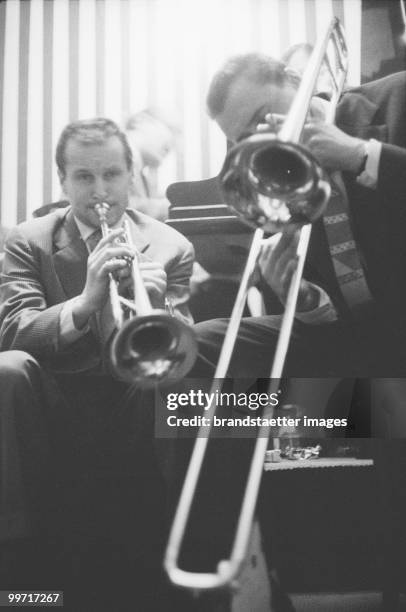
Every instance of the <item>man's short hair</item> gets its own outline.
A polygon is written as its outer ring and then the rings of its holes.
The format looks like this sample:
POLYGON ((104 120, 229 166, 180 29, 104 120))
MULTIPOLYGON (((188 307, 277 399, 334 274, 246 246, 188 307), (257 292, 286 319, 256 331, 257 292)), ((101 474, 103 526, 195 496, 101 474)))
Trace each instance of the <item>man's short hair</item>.
POLYGON ((223 66, 213 77, 206 100, 208 112, 211 118, 217 117, 224 109, 229 92, 232 85, 238 78, 244 75, 256 82, 263 83, 271 83, 282 87, 287 84, 297 87, 301 79, 283 63, 272 58, 264 54, 256 53, 249 53, 234 56, 227 60, 223 66))
POLYGON ((116 123, 109 119, 103 118, 94 118, 96 119, 79 120, 71 123, 66 126, 62 132, 57 143, 55 159, 57 167, 62 177, 65 177, 65 168, 66 164, 65 155, 66 147, 69 140, 74 139, 79 142, 86 145, 101 144, 111 137, 116 136, 121 142, 123 146, 125 158, 128 170, 132 170, 133 161, 132 152, 125 135, 120 129, 116 123))
POLYGON ((285 64, 289 64, 292 57, 298 52, 302 52, 306 54, 310 57, 312 53, 314 46, 309 43, 302 42, 304 43, 298 43, 291 46, 285 51, 281 58, 281 59, 285 64))
POLYGON ((157 107, 151 106, 130 115, 128 117, 125 121, 125 130, 127 131, 136 130, 141 125, 150 122, 157 122, 163 124, 173 132, 177 132, 179 129, 173 117, 167 112, 157 107))

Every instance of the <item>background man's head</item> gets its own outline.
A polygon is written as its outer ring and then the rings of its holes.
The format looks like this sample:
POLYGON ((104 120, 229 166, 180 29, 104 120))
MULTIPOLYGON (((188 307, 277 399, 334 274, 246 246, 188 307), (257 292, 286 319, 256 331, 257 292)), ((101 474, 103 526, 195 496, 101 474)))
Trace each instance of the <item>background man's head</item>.
MULTIPOLYGON (((302 76, 306 68, 314 48, 310 43, 299 43, 288 48, 286 52, 282 56, 282 60, 288 68, 294 71, 299 75, 302 76)), ((330 99, 332 92, 332 84, 330 74, 325 63, 323 63, 317 80, 316 91, 317 95, 326 99, 330 99)))
POLYGON ((302 75, 307 65, 309 59, 313 50, 313 46, 308 43, 298 43, 288 48, 282 56, 281 60, 290 68, 295 71, 300 75, 302 75))
POLYGON ((112 120, 101 118, 77 121, 66 126, 61 135, 56 148, 56 162, 58 169, 58 173, 63 191, 70 203, 74 214, 84 223, 93 227, 99 226, 99 218, 94 208, 95 204, 102 201, 107 202, 110 206, 108 217, 109 224, 114 224, 122 215, 128 203, 128 192, 132 174, 132 152, 124 134, 112 120))
POLYGON ((141 158, 141 162, 142 166, 148 166, 154 168, 158 167, 172 148, 174 143, 174 131, 172 127, 163 117, 159 112, 152 109, 146 109, 130 116, 127 121, 125 127, 129 141, 135 153, 138 152, 141 158))
POLYGON ((268 56, 256 53, 233 56, 228 60, 212 79, 207 98, 207 104, 209 115, 216 120, 229 141, 235 142, 248 133, 253 133, 259 123, 263 123, 267 114, 285 115, 288 110, 296 92, 300 80, 296 73, 287 69, 284 63, 275 60, 268 56))

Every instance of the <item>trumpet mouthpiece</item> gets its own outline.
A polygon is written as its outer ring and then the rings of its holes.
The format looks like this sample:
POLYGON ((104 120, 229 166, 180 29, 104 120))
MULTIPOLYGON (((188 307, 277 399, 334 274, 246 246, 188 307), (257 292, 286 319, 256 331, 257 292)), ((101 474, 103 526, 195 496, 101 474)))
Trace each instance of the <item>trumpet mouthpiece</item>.
POLYGON ((95 209, 99 214, 105 212, 103 213, 107 213, 110 208, 109 204, 105 202, 99 202, 95 204, 95 209))

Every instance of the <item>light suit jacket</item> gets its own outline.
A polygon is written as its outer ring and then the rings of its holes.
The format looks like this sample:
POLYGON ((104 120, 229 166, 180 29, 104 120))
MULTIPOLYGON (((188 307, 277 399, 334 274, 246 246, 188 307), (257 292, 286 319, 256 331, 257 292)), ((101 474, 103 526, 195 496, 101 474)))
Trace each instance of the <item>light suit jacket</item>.
MULTIPOLYGON (((66 372, 95 370, 100 366, 102 349, 95 317, 90 320, 90 331, 67 347, 61 345, 59 319, 64 304, 67 300, 80 294, 85 286, 88 253, 86 245, 82 239, 70 208, 58 210, 43 217, 25 222, 13 229, 7 238, 0 293, 0 350, 16 349, 26 351, 52 370, 66 372)), ((192 323, 187 303, 189 298, 189 282, 194 256, 193 247, 184 237, 172 228, 141 213, 127 209, 134 244, 143 256, 162 265, 167 275, 167 295, 173 306, 175 316, 192 323)))

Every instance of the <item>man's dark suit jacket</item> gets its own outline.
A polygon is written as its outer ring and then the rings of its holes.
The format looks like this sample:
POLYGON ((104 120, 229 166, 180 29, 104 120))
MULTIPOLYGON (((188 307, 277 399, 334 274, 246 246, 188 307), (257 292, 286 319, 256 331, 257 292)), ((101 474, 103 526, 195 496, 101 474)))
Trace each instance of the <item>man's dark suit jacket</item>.
POLYGON ((372 349, 383 356, 384 369, 379 365, 375 375, 399 375, 406 370, 405 350, 406 330, 406 197, 406 72, 400 72, 350 90, 344 94, 337 109, 336 124, 347 133, 367 140, 373 138, 382 143, 382 147, 376 189, 361 186, 348 172, 344 175, 354 236, 364 263, 366 276, 374 301, 357 321, 351 321, 337 285, 323 225, 320 221, 314 226, 305 276, 316 282, 326 290, 344 318, 353 326, 354 333, 362 336, 368 352, 372 349), (388 355, 394 360, 392 366, 387 362, 388 355))
MULTIPOLYGON (((348 193, 351 216, 355 238, 366 266, 366 272, 371 291, 381 311, 388 316, 399 316, 406 302, 406 290, 404 276, 406 261, 406 209, 405 205, 406 183, 406 72, 394 74, 351 90, 344 94, 337 109, 336 124, 347 133, 367 140, 373 138, 383 143, 376 190, 359 185, 353 176, 345 173, 344 178, 348 193)), ((316 224, 309 256, 309 263, 320 276, 319 281, 333 299, 337 296, 337 287, 330 257, 328 256, 326 239, 320 230, 321 224, 316 224)))
MULTIPOLYGON (((58 210, 43 217, 22 223, 11 232, 6 243, 2 280, 0 287, 0 350, 18 349, 28 352, 42 363, 50 366, 52 370, 67 372, 92 370, 100 364, 101 347, 95 317, 91 322, 88 334, 66 347, 61 346, 59 334, 59 317, 64 304, 67 300, 80 294, 85 284, 88 252, 70 209, 58 210)), ((167 273, 167 296, 171 301, 176 316, 186 321, 192 322, 187 304, 189 296, 189 282, 193 261, 193 247, 183 236, 171 228, 141 213, 128 209, 131 231, 135 245, 145 258, 161 263, 167 273)))

